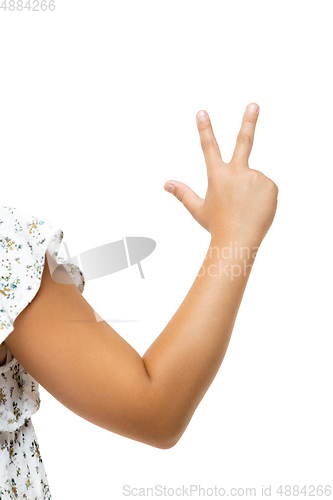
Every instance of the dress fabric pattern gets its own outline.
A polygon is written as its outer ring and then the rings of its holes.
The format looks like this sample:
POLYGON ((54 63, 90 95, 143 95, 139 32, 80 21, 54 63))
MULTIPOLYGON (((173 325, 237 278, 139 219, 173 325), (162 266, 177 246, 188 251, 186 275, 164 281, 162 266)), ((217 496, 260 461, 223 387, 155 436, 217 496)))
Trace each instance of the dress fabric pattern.
POLYGON ((0 350, 6 349, 5 364, 0 366, 0 500, 48 500, 52 499, 47 476, 31 417, 40 407, 39 384, 13 356, 3 342, 14 329, 14 322, 17 317, 34 298, 40 287, 47 251, 57 264, 62 264, 82 294, 85 283, 82 271, 67 259, 61 248, 64 234, 62 230, 45 221, 11 206, 0 206, 0 350))

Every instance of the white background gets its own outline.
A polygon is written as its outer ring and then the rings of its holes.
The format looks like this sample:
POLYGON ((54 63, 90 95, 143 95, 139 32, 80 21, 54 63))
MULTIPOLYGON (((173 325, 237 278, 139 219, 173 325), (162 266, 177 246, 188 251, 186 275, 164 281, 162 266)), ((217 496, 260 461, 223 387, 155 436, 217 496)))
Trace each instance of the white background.
POLYGON ((208 110, 224 160, 230 161, 245 106, 256 101, 261 108, 250 165, 274 180, 280 189, 277 216, 259 251, 240 310, 225 361, 176 447, 165 451, 107 432, 72 413, 41 387, 42 406, 33 419, 54 500, 123 499, 123 486, 140 487, 198 485, 205 487, 256 487, 259 497, 262 484, 276 489, 281 485, 332 485, 332 283, 332 31, 329 1, 162 1, 56 0, 55 12, 11 12, 0 9, 0 123, 1 201, 57 225, 64 233, 71 255, 126 236, 147 236, 156 240, 156 251, 142 263, 145 281, 136 267, 87 283, 84 296, 101 316, 108 319, 136 319, 134 323, 110 323, 142 356, 179 307, 202 264, 210 238, 177 200, 163 189, 164 182, 172 178, 186 183, 204 198, 207 184, 206 169, 194 117, 200 109, 208 110))

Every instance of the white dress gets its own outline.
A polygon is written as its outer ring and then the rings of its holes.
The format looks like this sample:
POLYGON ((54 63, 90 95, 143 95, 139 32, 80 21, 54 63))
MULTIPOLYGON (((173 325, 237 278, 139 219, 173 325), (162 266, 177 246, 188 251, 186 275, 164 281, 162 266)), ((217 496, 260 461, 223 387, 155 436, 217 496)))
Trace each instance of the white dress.
POLYGON ((70 262, 60 248, 63 238, 63 231, 47 222, 13 207, 0 205, 0 352, 6 350, 5 364, 0 366, 0 500, 35 500, 52 499, 47 477, 31 417, 40 407, 39 385, 13 356, 3 342, 14 329, 14 320, 33 299, 39 290, 47 251, 58 264, 63 265, 82 294, 85 283, 83 273, 77 266, 70 262))

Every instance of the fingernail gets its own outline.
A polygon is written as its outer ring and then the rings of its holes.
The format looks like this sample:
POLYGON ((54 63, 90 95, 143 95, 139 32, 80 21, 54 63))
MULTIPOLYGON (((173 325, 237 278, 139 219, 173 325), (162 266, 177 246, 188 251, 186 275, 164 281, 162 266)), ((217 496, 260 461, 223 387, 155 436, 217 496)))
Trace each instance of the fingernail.
POLYGON ((254 103, 250 103, 252 104, 249 104, 247 108, 249 112, 255 113, 258 112, 259 108, 260 107, 256 104, 254 103))
POLYGON ((204 121, 208 118, 208 114, 203 110, 202 110, 198 112, 196 116, 199 121, 204 121))
POLYGON ((174 185, 167 183, 168 184, 164 184, 166 185, 164 186, 166 190, 172 194, 174 193, 175 187, 174 185))

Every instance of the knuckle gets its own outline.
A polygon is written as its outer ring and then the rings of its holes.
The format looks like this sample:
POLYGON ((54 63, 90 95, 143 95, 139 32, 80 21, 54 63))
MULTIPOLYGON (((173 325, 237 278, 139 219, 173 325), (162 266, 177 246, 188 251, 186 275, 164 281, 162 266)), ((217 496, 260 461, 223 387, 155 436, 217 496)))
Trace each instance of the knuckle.
POLYGON ((276 194, 277 196, 279 192, 279 189, 277 185, 276 185, 274 181, 271 180, 271 186, 273 190, 276 194))
POLYGON ((201 132, 205 130, 210 128, 211 126, 211 124, 210 120, 206 120, 204 121, 199 123, 199 131, 201 132))
POLYGON ((240 132, 237 138, 239 143, 249 144, 251 145, 253 144, 253 140, 252 139, 249 135, 244 132, 240 132))
POLYGON ((185 189, 178 189, 175 194, 178 200, 179 200, 182 204, 183 200, 185 193, 185 189))
POLYGON ((254 169, 250 169, 250 172, 249 172, 252 178, 256 181, 258 181, 263 174, 259 171, 254 169))
POLYGON ((274 181, 273 181, 269 178, 265 176, 264 176, 267 183, 267 185, 270 190, 271 191, 277 195, 279 190, 278 191, 278 186, 276 185, 274 181))
POLYGON ((251 123, 251 124, 255 124, 257 121, 258 115, 253 113, 248 113, 246 117, 246 120, 244 121, 251 123))
POLYGON ((206 151, 210 149, 214 146, 214 141, 207 139, 201 141, 201 146, 203 151, 206 151))
POLYGON ((259 185, 264 189, 268 191, 272 191, 277 197, 279 190, 279 189, 275 182, 273 181, 260 171, 255 169, 249 169, 248 174, 249 175, 251 180, 255 183, 260 183, 257 185, 259 185))

